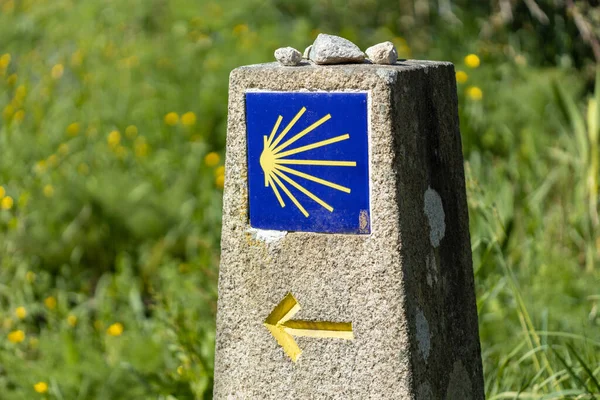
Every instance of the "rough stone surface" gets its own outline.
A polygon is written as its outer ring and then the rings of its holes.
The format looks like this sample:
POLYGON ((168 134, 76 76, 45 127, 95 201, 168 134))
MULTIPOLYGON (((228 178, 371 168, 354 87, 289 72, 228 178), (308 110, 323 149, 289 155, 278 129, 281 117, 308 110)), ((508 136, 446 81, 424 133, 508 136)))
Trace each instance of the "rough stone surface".
POLYGON ((375 45, 370 47, 366 51, 366 55, 373 63, 378 64, 395 64, 398 59, 398 54, 396 48, 392 42, 387 41, 375 45))
POLYGON ((471 380, 467 371, 461 361, 456 361, 453 367, 448 385, 446 396, 446 400, 451 400, 455 399, 459 400, 471 400, 474 398, 471 380))
POLYGON ((319 34, 315 40, 310 51, 309 58, 317 64, 330 64, 353 63, 360 63, 364 61, 365 57, 364 53, 352 42, 344 38, 338 36, 323 34, 319 34))
POLYGON ((310 53, 313 46, 311 45, 309 45, 305 50, 303 54, 303 58, 305 59, 309 59, 310 57, 310 53))
POLYGON ((455 73, 451 63, 411 61, 388 66, 365 64, 323 66, 309 65, 287 68, 275 63, 237 68, 230 75, 228 127, 217 328, 214 397, 220 399, 413 399, 480 400, 484 398, 461 144, 458 122, 455 73), (372 231, 371 235, 345 235, 290 232, 268 242, 249 230, 248 212, 245 92, 251 90, 298 91, 369 91, 372 231), (296 337, 303 352, 297 363, 292 363, 262 323, 287 292, 292 292, 302 307, 296 318, 353 322, 354 341, 296 337), (444 214, 444 235, 434 247, 431 240, 430 216, 426 215, 426 193, 430 188, 439 196, 444 214))
POLYGON ((284 66, 296 66, 301 62, 302 58, 302 54, 297 50, 291 47, 285 47, 283 48, 278 48, 274 53, 275 58, 284 66))

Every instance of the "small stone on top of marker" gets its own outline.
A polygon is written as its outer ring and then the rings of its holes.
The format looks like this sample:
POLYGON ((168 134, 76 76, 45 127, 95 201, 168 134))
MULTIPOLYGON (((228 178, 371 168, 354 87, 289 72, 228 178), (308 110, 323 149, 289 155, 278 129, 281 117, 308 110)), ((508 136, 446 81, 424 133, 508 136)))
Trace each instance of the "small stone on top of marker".
MULTIPOLYGON (((302 55, 298 50, 291 47, 286 47, 280 48, 275 51, 275 57, 283 66, 294 66, 299 65, 302 59, 307 59, 318 65, 354 63, 361 63, 366 59, 365 55, 358 46, 346 39, 338 36, 325 34, 318 35, 313 44, 308 46, 302 55)), ((373 64, 395 64, 398 58, 397 50, 392 42, 386 41, 370 47, 366 50, 366 55, 373 64)))
POLYGON ((378 64, 395 64, 398 58, 398 54, 393 42, 387 41, 375 45, 370 47, 366 50, 366 54, 373 63, 378 64))
POLYGON ((301 62, 302 58, 302 54, 297 50, 291 47, 282 47, 284 48, 279 48, 275 51, 274 56, 282 65, 287 66, 296 66, 301 62))
POLYGON ((358 46, 346 39, 338 36, 325 34, 320 33, 316 38, 309 52, 310 59, 317 64, 332 64, 355 63, 360 63, 364 61, 365 55, 358 46))
POLYGON ((310 58, 310 54, 312 47, 312 45, 310 45, 304 50, 303 57, 304 59, 308 59, 310 58))

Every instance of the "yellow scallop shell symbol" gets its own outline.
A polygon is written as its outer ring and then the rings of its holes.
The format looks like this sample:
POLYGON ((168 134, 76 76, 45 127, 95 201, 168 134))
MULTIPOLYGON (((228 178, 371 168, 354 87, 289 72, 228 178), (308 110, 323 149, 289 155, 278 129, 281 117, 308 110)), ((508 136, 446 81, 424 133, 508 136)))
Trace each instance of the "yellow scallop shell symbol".
POLYGON ((292 186, 329 211, 333 212, 333 207, 308 190, 288 175, 293 175, 349 194, 351 189, 286 166, 287 165, 305 165, 335 167, 356 167, 356 161, 316 160, 294 159, 287 157, 349 139, 351 135, 345 134, 299 147, 288 149, 291 145, 330 119, 331 115, 326 115, 303 130, 282 143, 283 139, 305 112, 307 108, 303 107, 279 134, 276 134, 283 119, 280 114, 269 136, 264 135, 264 147, 260 157, 260 164, 265 176, 265 187, 271 187, 281 207, 286 207, 279 190, 281 189, 306 218, 309 214, 299 201, 290 191, 284 182, 292 186))

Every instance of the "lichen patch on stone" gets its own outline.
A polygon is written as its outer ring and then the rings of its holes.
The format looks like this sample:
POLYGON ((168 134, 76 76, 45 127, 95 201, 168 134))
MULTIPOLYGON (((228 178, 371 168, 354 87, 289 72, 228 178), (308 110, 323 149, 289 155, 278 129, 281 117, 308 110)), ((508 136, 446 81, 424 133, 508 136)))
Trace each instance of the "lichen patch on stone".
POLYGON ((421 309, 418 308, 416 318, 416 332, 419 351, 423 357, 426 362, 430 352, 430 345, 431 347, 430 338, 430 334, 429 325, 427 320, 421 309))
POLYGON ((438 281, 438 277, 439 273, 436 259, 435 254, 433 248, 426 257, 427 284, 431 287, 433 283, 438 281))
POLYGON ((445 215, 441 197, 435 190, 430 187, 429 186, 424 195, 424 212, 427 217, 430 229, 430 241, 432 246, 437 248, 439 245, 445 234, 445 215))

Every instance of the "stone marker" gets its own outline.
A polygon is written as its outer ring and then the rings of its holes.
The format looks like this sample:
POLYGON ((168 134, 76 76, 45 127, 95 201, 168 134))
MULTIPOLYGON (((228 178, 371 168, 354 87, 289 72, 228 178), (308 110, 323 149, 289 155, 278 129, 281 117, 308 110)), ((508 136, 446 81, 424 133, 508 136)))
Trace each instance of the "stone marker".
POLYGON ((322 66, 308 64, 289 69, 277 63, 241 67, 231 72, 217 330, 214 395, 216 399, 414 399, 479 400, 484 398, 465 188, 454 69, 451 63, 407 61, 388 66, 365 64, 322 66))

